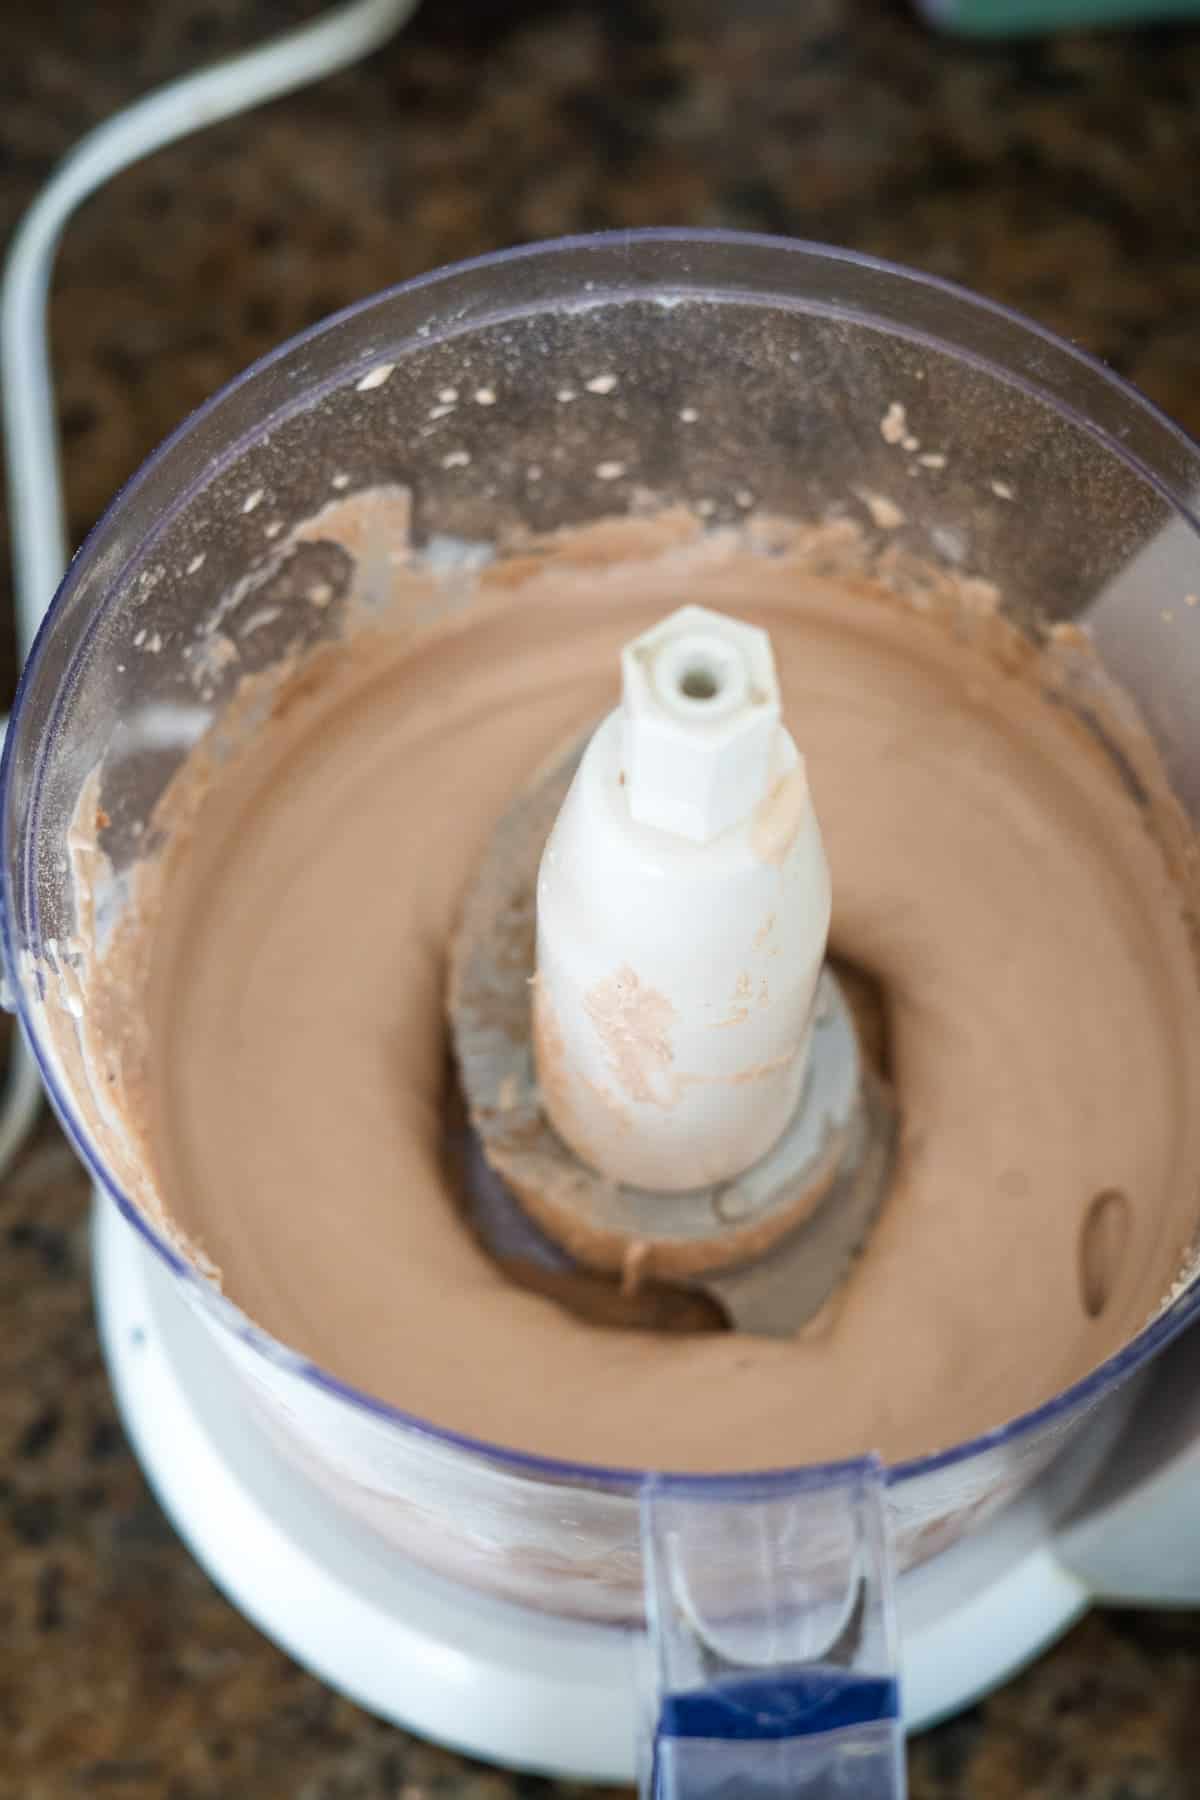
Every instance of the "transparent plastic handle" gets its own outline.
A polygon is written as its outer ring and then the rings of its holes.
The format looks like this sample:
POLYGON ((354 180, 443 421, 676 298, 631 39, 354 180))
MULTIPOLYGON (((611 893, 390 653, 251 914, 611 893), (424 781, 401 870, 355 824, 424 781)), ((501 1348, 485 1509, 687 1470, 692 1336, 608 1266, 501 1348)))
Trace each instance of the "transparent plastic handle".
POLYGON ((640 1764, 641 1800, 902 1800, 905 1784, 894 1600, 882 1464, 866 1460, 735 1484, 656 1477, 643 1490, 641 1517, 649 1637, 640 1764))

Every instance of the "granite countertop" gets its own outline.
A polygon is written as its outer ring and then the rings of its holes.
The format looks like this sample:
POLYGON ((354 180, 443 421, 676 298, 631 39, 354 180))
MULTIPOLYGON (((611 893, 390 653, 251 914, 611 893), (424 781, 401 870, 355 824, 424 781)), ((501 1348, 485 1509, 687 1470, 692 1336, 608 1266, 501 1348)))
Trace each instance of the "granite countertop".
MULTIPOLYGON (((666 223, 756 228, 819 238, 911 262, 1019 306, 1103 356, 1200 433, 1200 28, 983 47, 936 39, 896 0, 428 0, 411 28, 363 68, 160 154, 88 204, 65 236, 53 306, 72 532, 77 536, 160 437, 216 386, 282 337, 358 296, 448 260, 559 232, 666 223)), ((0 1800, 51 1800, 78 1794, 169 1800, 424 1800, 584 1793, 569 1785, 503 1775, 403 1736, 331 1694, 262 1639, 216 1592, 172 1533, 124 1444, 100 1360, 88 1293, 87 1186, 50 1121, 0 1187, 0 1800)), ((1096 1613, 999 1694, 912 1746, 912 1800, 1181 1800, 1200 1791, 1200 1622, 1186 1615, 1096 1613)), ((47 0, 6 10, 0 66, 0 239, 70 142, 120 104, 164 78, 317 12, 302 0, 47 0)), ((14 654, 5 645, 0 680, 11 691, 14 654)))

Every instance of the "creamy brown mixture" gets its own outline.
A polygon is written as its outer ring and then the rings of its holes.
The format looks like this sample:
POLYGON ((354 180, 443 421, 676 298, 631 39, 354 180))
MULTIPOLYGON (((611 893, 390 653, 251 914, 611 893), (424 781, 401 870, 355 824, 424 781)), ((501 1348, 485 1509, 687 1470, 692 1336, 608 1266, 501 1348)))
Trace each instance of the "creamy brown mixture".
POLYGON ((569 534, 547 553, 493 566, 477 578, 472 602, 433 624, 432 577, 405 571, 393 621, 320 655, 280 693, 273 719, 208 785, 142 929, 149 972, 146 1115, 160 1192, 170 1217, 219 1269, 225 1292, 256 1319, 346 1380, 443 1425, 557 1457, 709 1470, 785 1464, 874 1449, 900 1459, 997 1426, 1080 1376, 1142 1327, 1173 1283, 1196 1224, 1200 1186, 1200 995, 1182 895, 1148 817, 1072 709, 1052 700, 1054 647, 1041 659, 995 618, 986 589, 930 581, 918 607, 844 570, 823 539, 773 528, 718 534, 669 518, 569 534), (868 1249, 820 1330, 783 1342, 730 1334, 676 1336, 598 1328, 511 1284, 462 1227, 443 1156, 446 952, 463 894, 493 823, 531 770, 615 702, 619 645, 685 600, 729 611, 771 630, 791 729, 804 753, 832 868, 835 950, 878 977, 887 992, 903 1137, 896 1184, 868 1249))

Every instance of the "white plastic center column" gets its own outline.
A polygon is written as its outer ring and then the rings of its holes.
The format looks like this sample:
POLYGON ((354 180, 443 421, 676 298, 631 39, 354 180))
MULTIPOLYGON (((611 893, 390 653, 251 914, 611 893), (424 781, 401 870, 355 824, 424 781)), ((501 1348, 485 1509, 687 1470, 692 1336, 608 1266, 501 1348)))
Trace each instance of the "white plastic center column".
POLYGON ((831 905, 829 874, 802 758, 781 720, 780 694, 767 633, 706 609, 688 605, 623 649, 623 703, 595 731, 546 845, 539 872, 534 1044, 543 1102, 556 1131, 585 1163, 616 1181, 669 1194, 736 1177, 768 1152, 788 1126, 802 1094, 815 990, 825 952, 831 905))

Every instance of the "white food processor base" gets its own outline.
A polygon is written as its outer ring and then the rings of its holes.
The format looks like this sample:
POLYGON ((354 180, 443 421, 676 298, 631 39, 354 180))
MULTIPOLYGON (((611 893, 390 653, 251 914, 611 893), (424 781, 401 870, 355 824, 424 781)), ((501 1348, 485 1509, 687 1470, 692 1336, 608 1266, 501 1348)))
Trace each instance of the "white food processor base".
MULTIPOLYGON (((559 1620, 489 1599, 407 1563, 307 1484, 248 1421, 231 1374, 200 1325, 174 1295, 171 1277, 110 1202, 98 1196, 93 1215, 95 1287, 102 1342, 124 1425, 160 1501, 202 1566, 240 1610, 302 1665, 369 1710, 428 1738, 498 1764, 581 1779, 632 1781, 637 1710, 636 1633, 559 1620)), ((1092 1594, 1083 1580, 1067 1571, 1046 1538, 1044 1496, 1017 1501, 991 1526, 901 1580, 902 1684, 907 1728, 915 1731, 968 1705, 1037 1655, 1084 1611, 1092 1594)))

